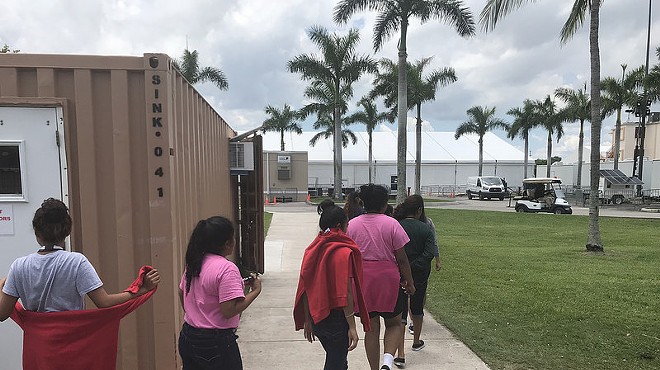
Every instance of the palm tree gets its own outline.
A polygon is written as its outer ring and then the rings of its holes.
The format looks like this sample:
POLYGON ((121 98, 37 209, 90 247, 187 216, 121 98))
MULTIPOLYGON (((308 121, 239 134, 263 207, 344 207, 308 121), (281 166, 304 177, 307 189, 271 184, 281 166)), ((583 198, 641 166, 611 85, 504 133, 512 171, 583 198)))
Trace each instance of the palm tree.
MULTIPOLYGON (((421 127, 422 123, 421 110, 422 104, 428 101, 435 100, 435 96, 438 85, 444 86, 457 81, 457 77, 453 68, 449 67, 433 70, 428 76, 423 76, 424 69, 431 61, 433 57, 427 57, 415 62, 415 64, 407 63, 407 102, 407 109, 416 108, 416 148, 415 171, 415 194, 420 194, 421 174, 421 127)), ((386 107, 392 108, 392 117, 398 109, 397 92, 398 86, 398 67, 390 59, 383 59, 380 63, 385 73, 379 73, 374 83, 375 87, 372 93, 385 96, 385 101, 386 107)))
MULTIPOLYGON (((660 101, 660 64, 655 64, 650 70, 645 83, 647 91, 647 95, 651 100, 652 102, 656 102, 660 101)), ((656 50, 656 54, 659 60, 660 58, 660 46, 656 50)))
MULTIPOLYGON (((315 130, 319 130, 310 140, 310 145, 314 147, 321 138, 327 139, 335 136, 334 126, 334 122, 330 113, 321 113, 317 118, 313 125, 315 130)), ((350 123, 347 118, 342 119, 341 140, 341 144, 343 148, 346 148, 350 141, 354 146, 357 142, 357 137, 350 129, 346 128, 350 123)))
POLYGON ((591 103, 589 95, 586 90, 586 82, 584 88, 576 90, 565 88, 557 88, 555 91, 555 97, 563 101, 567 105, 558 113, 564 122, 572 122, 579 121, 580 125, 578 149, 578 165, 576 187, 581 188, 584 139, 584 122, 591 120, 591 103))
POLYGON ((538 125, 537 118, 535 114, 535 110, 532 100, 526 99, 523 103, 523 108, 512 108, 506 113, 514 117, 514 121, 510 126, 507 135, 511 140, 518 136, 524 140, 524 173, 523 178, 528 178, 529 148, 529 131, 533 128, 538 125))
POLYGON ((5 43, 0 49, 0 54, 9 53, 19 53, 20 51, 21 50, 11 48, 8 44, 5 43))
POLYGON ((173 65, 184 77, 191 84, 195 84, 199 82, 211 82, 217 86, 221 90, 228 90, 228 82, 224 73, 220 69, 212 67, 199 67, 199 57, 198 53, 195 49, 191 52, 186 48, 183 53, 182 57, 178 60, 173 60, 173 65))
POLYGON ((333 101, 334 143, 334 197, 337 199, 341 198, 342 174, 342 156, 341 131, 340 92, 345 91, 347 100, 352 96, 352 84, 360 78, 364 73, 373 73, 377 71, 376 63, 369 56, 356 56, 355 49, 359 41, 359 32, 355 29, 351 29, 347 35, 342 37, 335 34, 330 35, 324 27, 314 26, 307 31, 308 35, 311 41, 319 47, 321 54, 321 59, 314 55, 304 54, 296 57, 287 63, 287 67, 290 72, 301 74, 303 79, 312 81, 313 85, 324 85, 330 88, 329 91, 334 93, 333 101))
POLYGON ((644 73, 643 67, 640 67, 626 74, 627 65, 622 64, 622 77, 620 80, 613 77, 608 77, 602 80, 601 85, 601 89, 603 94, 602 101, 602 117, 608 116, 616 112, 616 123, 613 147, 614 169, 618 169, 620 145, 621 118, 623 107, 626 106, 633 107, 638 99, 637 89, 641 86, 644 73))
POLYGON ((270 105, 265 108, 265 113, 271 116, 263 122, 262 132, 275 131, 280 133, 281 143, 281 151, 285 150, 284 134, 286 131, 291 132, 295 132, 300 135, 303 131, 299 125, 299 112, 292 110, 288 104, 284 104, 282 111, 270 105))
POLYGON ((358 106, 362 106, 363 110, 357 112, 351 115, 346 119, 348 123, 363 123, 366 127, 368 138, 368 156, 369 178, 369 183, 373 183, 375 176, 373 162, 373 149, 372 140, 373 132, 377 125, 381 123, 389 120, 390 116, 387 112, 378 112, 378 110, 372 99, 364 97, 358 102, 358 106))
POLYGON ((407 49, 406 45, 409 22, 411 17, 419 18, 423 24, 431 19, 437 19, 449 23, 461 37, 469 37, 475 35, 475 25, 471 13, 462 0, 340 0, 334 10, 334 20, 338 23, 346 23, 354 13, 366 10, 379 12, 374 28, 373 45, 376 52, 383 46, 384 41, 400 30, 400 36, 398 46, 398 115, 397 182, 398 180, 397 203, 402 203, 406 196, 407 116, 407 75, 404 71, 407 65, 407 49))
POLYGON ((467 110, 468 120, 460 125, 456 130, 455 135, 455 140, 466 134, 475 134, 479 136, 479 160, 478 175, 483 176, 483 138, 488 131, 498 128, 509 130, 509 125, 502 120, 495 117, 495 107, 489 109, 488 107, 475 106, 467 110))
POLYGON ((559 114, 555 103, 549 95, 543 100, 538 100, 533 103, 539 122, 539 126, 543 127, 548 132, 547 143, 547 160, 546 177, 550 177, 550 169, 552 162, 552 136, 556 134, 557 142, 563 135, 563 128, 561 123, 563 119, 559 114))
MULTIPOLYGON (((587 11, 590 15, 590 30, 589 34, 590 48, 590 69, 591 73, 590 86, 592 103, 591 108, 591 146, 590 169, 590 194, 597 194, 599 185, 600 173, 601 112, 600 63, 599 38, 599 12, 602 0, 575 0, 570 14, 560 33, 560 39, 562 44, 568 41, 583 24, 587 11)), ((480 23, 485 30, 492 30, 500 19, 516 8, 536 0, 488 0, 481 13, 480 23)), ((586 248, 589 251, 603 252, 603 246, 599 226, 599 198, 591 195, 589 205, 589 216, 588 237, 586 248)))

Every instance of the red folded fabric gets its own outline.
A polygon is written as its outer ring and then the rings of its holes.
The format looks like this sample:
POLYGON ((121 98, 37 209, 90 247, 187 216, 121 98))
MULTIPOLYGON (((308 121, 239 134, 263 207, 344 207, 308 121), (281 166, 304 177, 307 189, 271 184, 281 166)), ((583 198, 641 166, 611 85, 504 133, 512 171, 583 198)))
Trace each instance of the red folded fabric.
MULTIPOLYGON (((155 289, 141 296, 137 297, 119 305, 108 308, 45 313, 28 311, 18 302, 11 317, 24 331, 23 342, 23 370, 116 370, 116 364, 118 337, 120 320, 143 304, 155 293, 155 289)), ((145 266, 140 269, 140 275, 127 290, 135 285, 139 288, 142 283, 145 274, 153 268, 145 266)))
POLYGON ((303 293, 307 294, 309 308, 313 321, 317 323, 327 317, 332 309, 344 307, 348 304, 348 295, 347 282, 349 277, 353 277, 354 309, 360 313, 360 318, 365 331, 370 330, 370 321, 362 290, 363 277, 362 266, 362 258, 359 248, 351 238, 339 229, 333 229, 328 232, 321 232, 305 251, 301 268, 299 281, 293 313, 296 331, 302 329, 305 321, 305 316, 302 298, 303 293))
POLYGON ((152 270, 153 270, 153 267, 145 265, 140 270, 138 274, 138 278, 130 284, 131 285, 122 292, 129 292, 135 294, 139 291, 139 289, 143 284, 144 278, 146 274, 147 273, 152 270))

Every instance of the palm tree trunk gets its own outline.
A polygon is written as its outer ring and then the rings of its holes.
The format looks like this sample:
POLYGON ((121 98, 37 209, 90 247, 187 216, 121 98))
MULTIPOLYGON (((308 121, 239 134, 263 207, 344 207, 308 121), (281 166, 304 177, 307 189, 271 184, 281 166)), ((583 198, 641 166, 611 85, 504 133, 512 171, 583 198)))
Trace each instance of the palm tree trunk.
POLYGON ((415 171, 415 194, 420 195, 421 193, 421 122, 422 124, 421 115, 421 104, 417 104, 416 137, 416 148, 415 171))
POLYGON ((374 170, 373 161, 372 140, 372 135, 373 131, 369 129, 368 134, 369 146, 368 151, 369 171, 369 183, 373 183, 373 168, 374 170))
POLYGON ((342 146, 341 123, 339 100, 339 81, 335 81, 335 100, 333 116, 334 120, 334 171, 334 188, 333 199, 342 199, 342 146))
POLYGON ((407 195, 406 177, 407 141, 407 69, 406 59, 407 57, 406 48, 406 42, 408 22, 406 18, 401 20, 401 37, 399 41, 398 62, 398 95, 397 99, 398 109, 398 137, 397 160, 397 195, 396 200, 397 204, 402 204, 407 195))
POLYGON ((550 169, 552 157, 552 136, 550 130, 548 133, 547 146, 547 150, 546 177, 550 178, 550 169))
POLYGON ((281 139, 281 151, 285 151, 284 133, 284 132, 283 128, 281 131, 280 129, 281 139))
POLYGON ((621 119, 621 106, 617 110, 617 118, 615 127, 614 144, 613 152, 614 164, 614 170, 618 169, 619 160, 620 142, 621 119))
POLYGON ((524 174, 523 179, 528 178, 528 173, 529 153, 529 141, 528 134, 525 134, 524 141, 524 148, 525 152, 524 157, 524 174))
POLYGON ((584 138, 584 120, 581 120, 580 123, 579 141, 578 148, 578 164, 577 177, 576 186, 581 189, 582 183, 581 185, 582 173, 583 156, 584 138))
POLYGON ((599 12, 601 0, 592 0, 590 12, 590 37, 591 89, 591 147, 590 170, 590 190, 588 240, 586 246, 587 251, 597 251, 602 252, 603 250, 599 227, 599 201, 598 194, 600 162, 601 119, 600 112, 601 106, 600 73, 599 32, 599 12))
POLYGON ((479 156, 478 171, 478 175, 481 176, 483 175, 483 135, 480 135, 479 142, 478 140, 479 146, 479 156))

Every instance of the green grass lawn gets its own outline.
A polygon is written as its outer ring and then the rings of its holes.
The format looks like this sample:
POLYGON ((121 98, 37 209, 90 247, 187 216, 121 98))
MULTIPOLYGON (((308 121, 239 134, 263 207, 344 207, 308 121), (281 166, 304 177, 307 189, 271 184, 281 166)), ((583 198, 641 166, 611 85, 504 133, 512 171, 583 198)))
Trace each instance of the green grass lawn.
POLYGON ((270 226, 273 214, 269 212, 264 212, 264 235, 266 235, 270 226))
POLYGON ((658 233, 660 221, 601 217, 600 225, 605 254, 593 254, 585 252, 588 219, 584 216, 564 216, 435 209, 427 209, 427 215, 433 219, 437 229, 443 267, 439 273, 433 272, 429 286, 427 307, 438 321, 445 325, 494 369, 660 369, 660 244, 658 233))

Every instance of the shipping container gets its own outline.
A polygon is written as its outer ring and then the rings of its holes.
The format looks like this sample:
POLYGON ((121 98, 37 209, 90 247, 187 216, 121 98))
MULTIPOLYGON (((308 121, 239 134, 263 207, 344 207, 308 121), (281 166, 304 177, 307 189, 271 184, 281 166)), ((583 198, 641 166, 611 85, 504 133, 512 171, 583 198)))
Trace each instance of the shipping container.
MULTIPOLYGON (((263 225, 261 140, 258 135, 240 139, 248 143, 255 165, 249 170, 230 170, 230 141, 237 134, 174 67, 170 58, 163 54, 145 54, 140 57, 9 54, 0 54, 0 220, 0 276, 4 276, 15 258, 34 252, 38 249, 31 227, 32 216, 43 200, 49 197, 61 198, 70 208, 74 224, 69 246, 71 250, 83 253, 96 268, 108 292, 117 292, 129 285, 142 265, 151 265, 159 269, 162 278, 158 291, 149 303, 122 321, 117 369, 180 369, 176 341, 183 320, 178 298, 178 285, 182 272, 188 236, 199 219, 219 214, 234 220, 239 227, 236 234, 240 246, 235 253, 235 260, 251 270, 263 271, 263 225)), ((20 369, 20 329, 13 323, 0 323, 0 356, 5 370, 20 369)))

